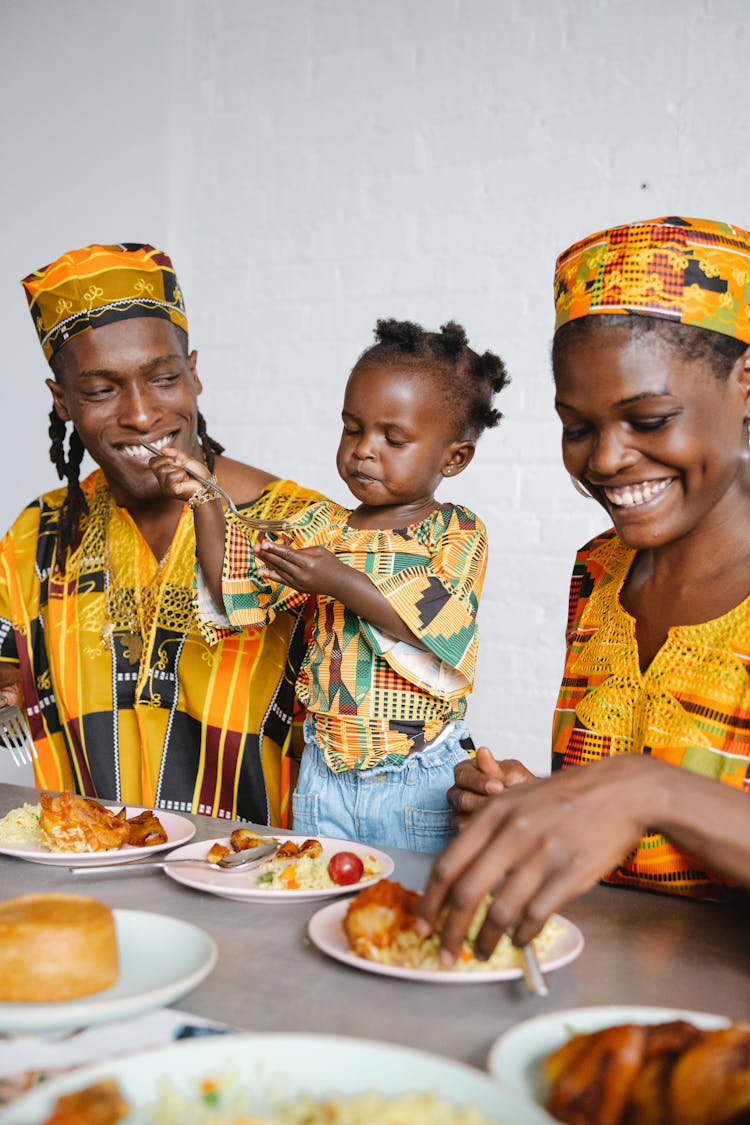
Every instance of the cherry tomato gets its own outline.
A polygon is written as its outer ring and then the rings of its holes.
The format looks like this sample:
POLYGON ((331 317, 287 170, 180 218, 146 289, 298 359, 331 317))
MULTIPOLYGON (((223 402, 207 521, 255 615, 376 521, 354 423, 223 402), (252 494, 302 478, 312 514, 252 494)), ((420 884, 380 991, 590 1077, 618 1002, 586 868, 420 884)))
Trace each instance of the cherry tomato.
POLYGON ((364 866, 359 856, 352 852, 342 851, 334 854, 329 861, 327 869, 331 880, 338 885, 349 885, 359 882, 364 872, 364 866))

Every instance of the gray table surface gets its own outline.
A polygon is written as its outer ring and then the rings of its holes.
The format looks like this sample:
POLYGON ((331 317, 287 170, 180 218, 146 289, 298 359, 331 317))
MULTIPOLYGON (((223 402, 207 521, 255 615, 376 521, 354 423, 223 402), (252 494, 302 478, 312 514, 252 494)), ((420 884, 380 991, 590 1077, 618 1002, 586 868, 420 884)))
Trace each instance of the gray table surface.
MULTIPOLYGON (((583 931, 586 945, 578 960, 549 974, 550 994, 545 999, 528 994, 523 981, 451 986, 398 980, 356 970, 326 957, 308 942, 305 927, 320 903, 281 905, 234 902, 184 887, 161 873, 76 877, 61 868, 0 856, 0 897, 63 890, 91 894, 114 908, 144 910, 181 918, 205 928, 219 944, 219 962, 207 980, 174 1005, 182 1010, 249 1030, 314 1031, 363 1037, 420 1047, 484 1068, 490 1046, 504 1030, 524 1019, 552 1011, 599 1004, 635 1004, 708 1011, 746 1020, 750 1012, 750 905, 746 898, 732 904, 695 902, 599 885, 562 911, 583 931)), ((392 849, 396 877, 406 886, 421 890, 431 864, 428 856, 392 849)), ((37 802, 38 791, 5 783, 0 786, 0 816, 26 801, 37 802)), ((198 816, 196 840, 225 836, 235 824, 198 816)))

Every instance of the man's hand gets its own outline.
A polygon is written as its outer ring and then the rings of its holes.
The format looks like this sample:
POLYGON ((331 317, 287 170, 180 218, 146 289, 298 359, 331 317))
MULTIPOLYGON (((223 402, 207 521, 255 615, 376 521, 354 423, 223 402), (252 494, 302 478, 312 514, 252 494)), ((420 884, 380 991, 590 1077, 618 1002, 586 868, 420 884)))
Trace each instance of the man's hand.
POLYGON ((21 674, 17 667, 12 665, 0 666, 0 708, 8 706, 16 706, 24 711, 25 705, 21 674))
POLYGON ((471 816, 485 806, 489 797, 502 793, 507 788, 533 779, 534 775, 516 759, 496 760, 487 747, 480 746, 474 758, 458 763, 454 770, 454 784, 447 792, 448 803, 451 807, 451 819, 454 827, 459 831, 463 829, 471 816))
POLYGON ((163 494, 185 502, 203 487, 183 470, 184 465, 208 479, 209 474, 205 465, 195 458, 191 458, 181 451, 173 447, 165 446, 160 457, 153 456, 149 462, 149 467, 157 477, 163 494))

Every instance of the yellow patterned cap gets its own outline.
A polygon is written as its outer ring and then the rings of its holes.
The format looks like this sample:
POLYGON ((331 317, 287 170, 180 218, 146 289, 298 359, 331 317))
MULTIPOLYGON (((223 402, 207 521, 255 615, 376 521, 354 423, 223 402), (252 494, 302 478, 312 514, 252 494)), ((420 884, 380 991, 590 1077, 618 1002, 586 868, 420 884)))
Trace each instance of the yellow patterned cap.
POLYGON ((123 319, 141 317, 157 317, 168 320, 187 332, 187 320, 181 292, 170 258, 163 252, 147 244, 124 243, 116 245, 92 245, 65 253, 54 262, 35 271, 22 281, 32 317, 45 355, 48 361, 72 336, 123 319))
POLYGON ((555 270, 556 330, 569 321, 597 314, 631 314, 662 318, 715 331, 750 343, 750 234, 742 228, 716 221, 672 216, 652 219, 599 232, 574 244, 558 257, 555 270))

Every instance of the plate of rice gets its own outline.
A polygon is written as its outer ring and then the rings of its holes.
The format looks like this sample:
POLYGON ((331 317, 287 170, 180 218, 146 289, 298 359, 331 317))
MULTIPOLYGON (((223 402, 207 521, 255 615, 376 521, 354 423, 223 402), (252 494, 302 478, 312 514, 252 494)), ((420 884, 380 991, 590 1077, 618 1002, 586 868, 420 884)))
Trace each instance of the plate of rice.
MULTIPOLYGON (((125 844, 119 848, 96 851, 52 849, 45 840, 40 827, 40 804, 27 803, 12 810, 0 819, 0 853, 40 864, 63 866, 93 866, 130 861, 185 844, 195 835, 196 828, 192 822, 183 816, 162 810, 154 810, 167 836, 166 842, 139 846, 125 844)), ((102 802, 105 808, 116 814, 124 807, 128 819, 150 810, 140 806, 109 805, 102 802)))
MULTIPOLYGON (((335 902, 318 911, 309 922, 308 933, 313 944, 326 955, 358 969, 378 974, 425 982, 445 984, 477 984, 511 980, 524 976, 520 951, 513 946, 507 935, 502 937, 489 961, 479 961, 473 955, 473 936, 478 930, 481 920, 475 917, 471 932, 458 959, 450 968, 443 967, 438 958, 439 937, 434 934, 424 938, 414 930, 402 931, 390 947, 371 951, 378 961, 361 955, 351 948, 344 925, 349 902, 335 902)), ((576 958, 583 949, 584 940, 580 930, 562 915, 553 914, 534 943, 542 969, 546 972, 562 967, 576 958)))
MULTIPOLYGON (((308 855, 292 858, 271 857, 252 867, 235 871, 214 870, 203 863, 177 865, 166 868, 167 876, 184 885, 232 900, 254 902, 295 903, 350 894, 373 884, 391 874, 394 868, 393 860, 385 853, 367 845, 326 837, 316 837, 322 847, 321 854, 314 858, 308 855), (341 885, 334 882, 328 872, 328 865, 334 855, 343 852, 352 853, 362 861, 362 875, 358 882, 341 885)), ((213 845, 230 846, 230 837, 222 837, 188 845, 171 852, 170 858, 205 860, 213 845)), ((309 838, 291 835, 283 837, 283 841, 304 844, 309 838)))
POLYGON ((74 1071, 42 1085, 0 1113, 0 1125, 39 1125, 54 1112, 58 1097, 113 1079, 131 1108, 122 1125, 332 1125, 460 1125, 544 1125, 553 1119, 522 1094, 504 1087, 474 1067, 401 1045, 331 1035, 271 1032, 194 1039, 74 1071))

